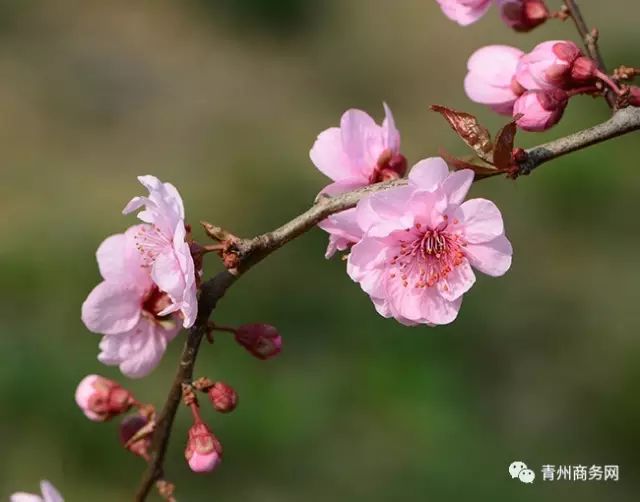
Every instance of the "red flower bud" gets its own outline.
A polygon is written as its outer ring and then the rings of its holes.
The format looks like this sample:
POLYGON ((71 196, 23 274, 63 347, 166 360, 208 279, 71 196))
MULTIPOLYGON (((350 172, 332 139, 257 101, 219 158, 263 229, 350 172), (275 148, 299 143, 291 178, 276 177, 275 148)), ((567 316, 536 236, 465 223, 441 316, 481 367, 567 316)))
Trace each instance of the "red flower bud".
POLYGON ((597 64, 591 59, 584 56, 580 56, 575 61, 572 66, 570 71, 571 79, 577 83, 581 84, 592 81, 595 77, 598 69, 597 64))
POLYGON ((222 413, 227 413, 232 411, 236 408, 238 400, 237 394, 233 388, 222 382, 215 382, 208 392, 209 397, 215 409, 222 413))
POLYGON ((509 26, 516 31, 523 32, 529 31, 543 23, 549 18, 550 14, 548 8, 543 0, 499 0, 499 7, 503 21, 509 26))
POLYGON ((636 107, 640 107, 640 87, 636 86, 630 86, 629 89, 629 101, 630 105, 636 107))
POLYGON ((133 453, 147 460, 149 459, 148 452, 151 442, 150 436, 146 436, 128 445, 127 444, 132 437, 141 429, 148 424, 148 419, 140 414, 135 414, 125 417, 121 422, 119 428, 119 435, 121 444, 133 453))
POLYGON ((282 339, 275 327, 267 324, 245 324, 236 329, 235 337, 236 341, 257 358, 265 360, 275 356, 281 351, 282 343, 282 339))
POLYGON ((97 375, 89 375, 80 382, 77 388, 75 395, 76 402, 88 418, 94 421, 105 421, 110 419, 129 410, 134 403, 134 399, 130 392, 120 386, 118 383, 97 375))
POLYGON ((218 466, 222 458, 222 446, 218 440, 204 423, 198 422, 189 429, 187 445, 185 451, 185 457, 192 471, 199 473, 210 472, 218 466))

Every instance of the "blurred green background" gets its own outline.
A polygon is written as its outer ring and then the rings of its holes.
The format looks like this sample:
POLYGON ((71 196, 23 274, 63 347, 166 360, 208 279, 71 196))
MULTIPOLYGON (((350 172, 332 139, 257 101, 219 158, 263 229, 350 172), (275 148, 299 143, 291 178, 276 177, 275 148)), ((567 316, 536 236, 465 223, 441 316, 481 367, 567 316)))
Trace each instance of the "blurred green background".
MULTIPOLYGON (((135 222, 119 213, 129 198, 142 191, 134 176, 152 173, 180 188, 191 223, 204 218, 247 236, 271 229, 305 209, 327 181, 310 163, 307 153, 319 131, 336 124, 345 109, 358 106, 381 120, 383 99, 391 106, 402 134, 403 151, 412 162, 437 153, 440 146, 461 155, 465 148, 428 105, 435 102, 476 113, 495 131, 504 120, 467 100, 462 89, 466 58, 480 45, 505 42, 527 49, 548 38, 576 38, 571 25, 553 21, 528 35, 513 34, 500 22, 496 9, 467 30, 447 21, 432 0, 209 0, 75 1, 1 0, 0 13, 0 498, 18 489, 35 491, 39 478, 49 478, 70 501, 130 501, 145 465, 117 445, 117 423, 98 424, 87 421, 73 403, 74 387, 87 372, 124 380, 140 399, 162 405, 182 346, 177 338, 156 371, 147 379, 131 381, 95 360, 99 336, 89 333, 79 320, 80 304, 99 279, 94 253, 103 238, 135 222)), ((502 279, 479 278, 453 326, 409 329, 379 317, 339 260, 324 261, 325 234, 314 230, 277 253, 241 280, 221 302, 214 318, 222 324, 262 321, 278 325, 286 339, 282 356, 265 363, 255 360, 224 336, 202 351, 195 373, 228 382, 240 393, 240 408, 227 417, 204 412, 225 447, 224 465, 208 476, 192 475, 182 458, 189 415, 181 409, 168 456, 167 477, 176 483, 179 501, 270 501, 637 500, 640 483, 639 316, 638 137, 631 135, 557 161, 516 182, 497 178, 474 186, 471 194, 491 198, 502 208, 515 252, 512 270, 502 279), (620 482, 541 482, 541 464, 620 464, 620 482), (537 471, 537 482, 529 487, 507 477, 507 465, 521 459, 537 471)), ((585 17, 601 29, 603 54, 610 65, 638 63, 640 4, 635 0, 601 1, 582 1, 585 17)), ((523 147, 605 120, 609 111, 602 101, 574 98, 563 122, 548 134, 519 136, 523 147)), ((219 267, 213 258, 207 266, 208 276, 219 267)))

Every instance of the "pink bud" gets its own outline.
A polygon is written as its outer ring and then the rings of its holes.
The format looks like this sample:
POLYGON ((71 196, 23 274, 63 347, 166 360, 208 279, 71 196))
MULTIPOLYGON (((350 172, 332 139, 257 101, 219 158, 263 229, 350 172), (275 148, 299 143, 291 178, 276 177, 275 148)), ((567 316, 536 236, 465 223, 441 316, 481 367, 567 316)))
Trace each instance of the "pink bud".
POLYGON ((222 446, 218 440, 204 423, 200 422, 195 424, 189 429, 188 436, 188 440, 185 452, 185 457, 191 469, 195 472, 200 473, 209 472, 216 468, 221 461, 222 457, 222 446))
MULTIPOLYGON (((123 446, 127 445, 127 443, 138 431, 148 424, 148 419, 140 414, 136 414, 125 417, 121 422, 119 428, 119 433, 120 441, 123 446)), ((150 436, 145 437, 140 439, 127 446, 127 449, 133 453, 145 459, 149 458, 148 453, 148 449, 151 443, 150 436)))
POLYGON ((232 411, 236 408, 238 400, 237 394, 233 388, 222 382, 215 382, 208 392, 209 397, 215 409, 222 413, 227 413, 232 411))
POLYGON ((570 41, 548 41, 538 45, 532 51, 521 58, 516 71, 516 77, 519 83, 527 90, 545 90, 568 87, 571 83, 571 70, 574 63, 582 54, 577 45, 570 41))
POLYGON ((257 358, 265 360, 275 356, 281 351, 282 343, 282 339, 275 327, 267 324, 245 324, 236 329, 235 340, 257 358))
POLYGON ((568 102, 568 96, 566 92, 558 89, 553 89, 546 91, 529 91, 522 95, 515 103, 513 113, 514 117, 521 114, 516 123, 522 130, 537 132, 547 130, 557 123, 561 118, 568 102))
POLYGON ((498 0, 498 5, 500 9, 502 19, 507 25, 516 31, 523 32, 527 32, 543 23, 548 19, 550 14, 548 8, 543 0, 498 0))
POLYGON ((505 115, 511 115, 514 102, 524 90, 514 78, 519 60, 524 53, 520 50, 512 47, 501 45, 493 45, 480 48, 469 59, 467 64, 468 72, 464 82, 464 88, 470 99, 478 103, 487 105, 496 112, 505 115))
POLYGON ((595 77, 598 69, 597 64, 591 59, 584 56, 580 56, 575 61, 571 68, 571 78, 575 83, 582 84, 592 81, 595 77))
POLYGON ((473 23, 483 16, 489 8, 493 0, 437 0, 441 8, 445 15, 462 26, 465 26, 473 23))
POLYGON ((76 402, 88 418, 94 421, 105 421, 110 419, 129 410, 134 402, 133 396, 125 389, 115 382, 97 375, 87 375, 80 383, 77 388, 75 395, 76 402))

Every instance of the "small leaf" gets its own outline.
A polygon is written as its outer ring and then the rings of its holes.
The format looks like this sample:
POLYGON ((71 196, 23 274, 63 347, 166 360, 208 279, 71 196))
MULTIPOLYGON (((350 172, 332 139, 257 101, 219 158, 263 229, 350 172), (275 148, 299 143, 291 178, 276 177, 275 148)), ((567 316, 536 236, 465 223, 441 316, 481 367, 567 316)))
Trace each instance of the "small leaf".
POLYGON ((493 164, 499 169, 505 170, 509 168, 512 162, 512 154, 515 137, 517 130, 516 122, 519 117, 516 118, 504 126, 497 135, 493 153, 493 164))
POLYGON ((493 147, 489 131, 478 123, 476 117, 468 113, 456 111, 446 107, 438 105, 432 105, 431 110, 438 112, 447 120, 452 128, 465 143, 472 148, 478 157, 487 162, 492 163, 492 155, 493 147))
POLYGON ((482 179, 500 174, 502 171, 497 169, 491 165, 488 164, 482 165, 475 164, 466 160, 460 159, 455 157, 443 149, 439 149, 439 154, 453 170, 469 169, 474 171, 475 179, 482 179))

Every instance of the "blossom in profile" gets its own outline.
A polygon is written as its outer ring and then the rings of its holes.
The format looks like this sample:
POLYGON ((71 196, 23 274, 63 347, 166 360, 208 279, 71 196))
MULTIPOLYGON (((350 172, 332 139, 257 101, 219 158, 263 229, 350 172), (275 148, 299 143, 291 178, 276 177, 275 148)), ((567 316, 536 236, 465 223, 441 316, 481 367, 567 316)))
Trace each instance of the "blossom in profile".
POLYGON ((516 124, 523 130, 534 132, 541 132, 549 129, 559 122, 562 117, 568 102, 568 95, 565 91, 558 89, 552 89, 545 91, 528 91, 521 96, 515 103, 513 113, 515 117, 520 117, 516 120, 516 124))
POLYGON ((497 0, 498 7, 503 21, 510 27, 516 31, 523 32, 529 31, 543 23, 551 16, 548 8, 543 0, 497 0))
POLYGON ((176 336, 180 329, 178 313, 166 313, 171 301, 169 295, 161 291, 151 278, 149 266, 138 248, 139 236, 149 231, 150 225, 138 225, 129 228, 125 233, 108 237, 98 248, 97 259, 100 272, 104 280, 93 289, 83 304, 81 318, 90 331, 104 335, 100 343, 101 352, 97 358, 106 365, 118 365, 123 374, 130 377, 141 377, 147 375, 160 361, 170 340, 176 336))
MULTIPOLYGON (((332 127, 320 133, 310 151, 310 157, 314 165, 334 182, 321 190, 323 195, 332 196, 366 186, 370 184, 398 178, 404 175, 407 165, 405 157, 400 153, 400 134, 396 127, 390 108, 384 103, 385 117, 381 125, 376 124, 373 118, 363 111, 355 109, 350 109, 342 115, 339 127, 332 127)), ((318 226, 330 234, 330 242, 325 256, 330 257, 338 250, 343 251, 359 239, 357 227, 354 223, 354 210, 348 210, 323 220, 318 226)))
POLYGON ((134 403, 134 399, 130 392, 125 389, 115 382, 98 375, 88 375, 81 381, 76 390, 75 397, 76 403, 90 420, 97 421, 104 421, 112 418, 129 410, 134 403))
POLYGON ((53 485, 48 481, 44 480, 40 482, 41 495, 19 492, 15 493, 10 496, 10 502, 65 502, 61 495, 53 485))
POLYGON ((491 276, 501 276, 511 267, 512 247, 505 235, 501 213, 492 201, 484 199, 464 200, 475 175, 470 169, 450 173, 445 162, 439 158, 431 158, 418 162, 409 175, 409 186, 378 192, 360 202, 357 207, 357 220, 363 233, 363 239, 353 246, 348 261, 347 272, 371 298, 378 312, 385 317, 393 317, 405 325, 429 324, 437 325, 450 323, 456 318, 462 302, 463 295, 474 285, 475 279, 474 269, 491 276))
POLYGON ((486 105, 499 114, 511 115, 514 103, 525 90, 518 82, 515 77, 518 63, 524 52, 516 48, 503 45, 493 45, 483 47, 474 52, 467 62, 468 72, 464 81, 465 92, 472 101, 486 105))
POLYGON ((136 237, 138 249, 146 266, 150 267, 152 280, 161 291, 167 294, 170 301, 158 315, 163 316, 177 312, 183 314, 183 327, 188 328, 194 324, 197 313, 197 291, 195 266, 186 237, 183 202, 176 188, 171 183, 163 183, 156 177, 148 175, 137 177, 141 184, 149 191, 149 195, 134 197, 124 208, 123 213, 127 214, 142 208, 138 215, 139 219, 148 224, 140 227, 136 237))
POLYGON ((487 12, 491 5, 493 0, 437 0, 444 14, 450 19, 456 22, 460 25, 465 26, 469 25, 477 21, 487 12))
POLYGON ((240 325, 235 331, 235 341, 242 346, 250 353, 257 358, 264 360, 269 359, 279 354, 282 349, 282 338, 276 327, 268 324, 256 323, 240 325))

